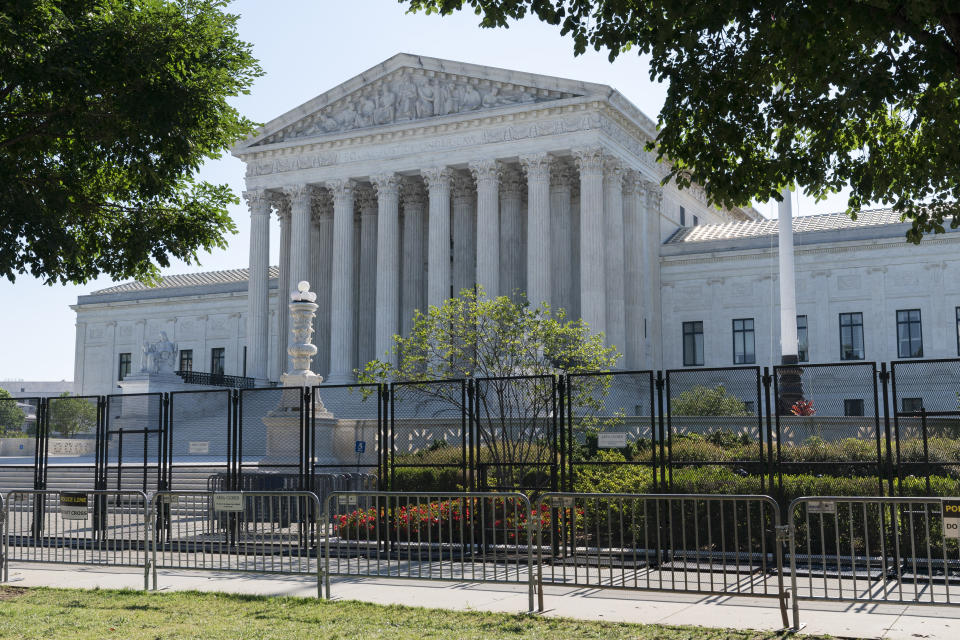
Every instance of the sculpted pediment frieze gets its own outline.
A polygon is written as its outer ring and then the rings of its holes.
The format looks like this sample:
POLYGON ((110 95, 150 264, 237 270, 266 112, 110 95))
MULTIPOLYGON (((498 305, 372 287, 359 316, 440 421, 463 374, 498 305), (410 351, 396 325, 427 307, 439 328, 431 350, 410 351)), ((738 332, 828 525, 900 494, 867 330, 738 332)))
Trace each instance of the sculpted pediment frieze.
POLYGON ((578 94, 519 85, 460 75, 414 69, 401 69, 372 82, 349 94, 330 103, 312 114, 268 135, 251 146, 261 146, 298 138, 316 137, 352 131, 515 105, 536 103, 574 97, 578 94))

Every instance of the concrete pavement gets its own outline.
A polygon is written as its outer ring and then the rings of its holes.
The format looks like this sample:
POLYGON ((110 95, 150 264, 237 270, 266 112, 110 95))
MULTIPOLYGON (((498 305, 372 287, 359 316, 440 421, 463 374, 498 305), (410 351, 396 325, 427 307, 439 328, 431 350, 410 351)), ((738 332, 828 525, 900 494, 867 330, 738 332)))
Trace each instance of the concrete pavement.
MULTIPOLYGON (((543 615, 614 621, 749 629, 776 630, 782 628, 780 610, 775 599, 650 592, 606 590, 570 587, 546 587, 544 593, 546 610, 543 615)), ((960 636, 960 605, 938 607, 876 604, 801 602, 802 633, 864 638, 954 640, 960 636)), ((333 578, 331 595, 336 599, 462 610, 496 611, 513 613, 527 612, 527 585, 482 584, 384 579, 333 578)), ((157 575, 159 591, 190 590, 266 595, 317 597, 316 581, 304 576, 246 574, 212 571, 182 571, 160 570, 157 575)), ((143 589, 143 569, 14 563, 10 567, 9 585, 117 589, 122 588, 143 589)))

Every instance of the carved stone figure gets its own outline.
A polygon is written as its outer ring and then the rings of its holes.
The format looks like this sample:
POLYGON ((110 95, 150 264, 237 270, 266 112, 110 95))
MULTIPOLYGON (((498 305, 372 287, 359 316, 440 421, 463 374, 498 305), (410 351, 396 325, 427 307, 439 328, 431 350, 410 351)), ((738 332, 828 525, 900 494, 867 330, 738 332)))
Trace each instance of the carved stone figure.
POLYGON ((436 95, 436 89, 430 80, 416 86, 417 95, 416 110, 416 116, 418 119, 433 116, 434 114, 436 95))
POLYGON ((357 128, 373 126, 374 121, 374 114, 376 107, 375 102, 368 96, 362 96, 358 101, 355 125, 357 128))
POLYGON ((396 94, 391 89, 390 84, 384 83, 379 89, 376 102, 376 107, 374 113, 374 120, 375 124, 388 124, 394 122, 396 94))
POLYGON ((416 117, 417 88, 411 81, 404 81, 399 84, 397 91, 398 94, 396 108, 396 120, 409 120, 416 117))
POLYGON ((175 370, 175 357, 178 350, 177 345, 169 340, 166 332, 161 331, 157 342, 151 343, 144 343, 143 348, 143 364, 140 372, 151 373, 160 373, 173 374, 175 370))
POLYGON ((480 107, 482 101, 482 97, 475 87, 471 84, 468 83, 460 86, 461 91, 460 106, 460 110, 474 110, 480 107))
POLYGON ((435 81, 434 100, 434 114, 438 116, 447 115, 455 112, 453 102, 453 98, 450 85, 442 81, 435 81))

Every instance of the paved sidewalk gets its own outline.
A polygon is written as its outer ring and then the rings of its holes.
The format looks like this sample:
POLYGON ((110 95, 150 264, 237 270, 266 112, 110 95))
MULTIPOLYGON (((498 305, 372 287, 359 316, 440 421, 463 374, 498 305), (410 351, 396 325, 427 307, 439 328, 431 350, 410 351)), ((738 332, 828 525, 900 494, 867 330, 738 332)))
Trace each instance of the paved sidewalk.
MULTIPOLYGON (((600 620, 732 628, 774 630, 783 628, 777 600, 770 599, 649 592, 634 592, 563 587, 545 587, 545 615, 600 620)), ((802 633, 861 638, 956 640, 960 635, 960 604, 946 607, 802 602, 801 611, 802 633)), ((332 598, 450 609, 510 612, 526 612, 528 599, 526 585, 477 584, 381 579, 357 579, 335 578, 332 582, 332 598)), ((212 572, 159 570, 158 576, 159 591, 192 590, 252 594, 316 597, 316 581, 306 577, 212 572)), ((143 588, 143 570, 57 565, 30 565, 11 563, 9 585, 85 588, 143 588)))

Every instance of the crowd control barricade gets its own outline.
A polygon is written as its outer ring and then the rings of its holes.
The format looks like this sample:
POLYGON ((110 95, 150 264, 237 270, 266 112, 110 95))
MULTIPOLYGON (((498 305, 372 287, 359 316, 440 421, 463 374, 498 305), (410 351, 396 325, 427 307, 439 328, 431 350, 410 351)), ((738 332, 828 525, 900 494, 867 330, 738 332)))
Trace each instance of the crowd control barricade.
POLYGON ((324 577, 326 596, 330 598, 330 576, 338 576, 522 584, 528 585, 530 611, 534 610, 534 553, 529 524, 530 502, 524 494, 471 492, 446 493, 369 491, 365 492, 334 492, 327 500, 321 529, 324 536, 324 577))
POLYGON ((793 595, 793 627, 799 629, 799 600, 822 600, 881 603, 947 605, 960 603, 960 556, 957 551, 960 532, 960 498, 904 497, 817 497, 798 497, 789 506, 791 588, 793 595))
POLYGON ((213 492, 209 491, 164 491, 156 494, 150 502, 152 587, 157 590, 157 569, 209 570, 279 574, 316 575, 320 597, 320 579, 314 531, 321 509, 316 494, 304 491, 213 492))
POLYGON ((146 588, 149 543, 148 512, 149 501, 143 492, 134 490, 87 490, 74 492, 54 490, 15 490, 7 493, 3 504, 4 538, 4 581, 9 581, 9 561, 107 566, 144 567, 146 588))
POLYGON ((532 513, 537 534, 539 610, 543 610, 543 585, 592 587, 779 598, 785 627, 788 623, 782 552, 787 530, 780 528, 780 509, 772 497, 757 495, 546 493, 535 502, 532 513))

